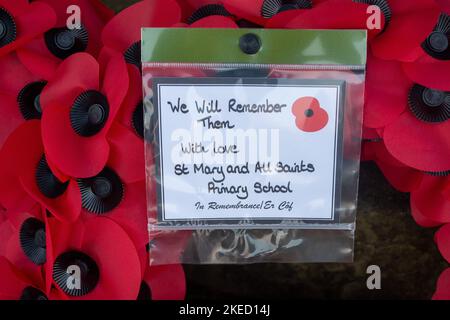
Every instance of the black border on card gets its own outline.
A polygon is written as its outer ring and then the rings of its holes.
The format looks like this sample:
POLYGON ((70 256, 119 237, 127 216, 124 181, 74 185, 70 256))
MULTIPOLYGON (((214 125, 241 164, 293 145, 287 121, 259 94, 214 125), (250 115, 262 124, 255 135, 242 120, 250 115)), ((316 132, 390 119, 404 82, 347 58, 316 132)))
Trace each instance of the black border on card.
POLYGON ((313 224, 322 224, 339 223, 339 217, 335 208, 340 208, 343 154, 344 136, 343 138, 345 98, 345 80, 305 79, 284 79, 262 78, 243 78, 239 77, 233 78, 164 78, 152 78, 153 84, 153 90, 154 112, 150 121, 150 130, 156 128, 153 138, 155 173, 155 180, 158 184, 157 189, 157 228, 166 228, 192 230, 212 228, 216 226, 221 229, 232 228, 255 228, 259 229, 268 228, 279 228, 290 227, 307 228, 313 224), (247 219, 225 218, 216 219, 212 218, 192 219, 165 219, 164 209, 164 177, 162 165, 163 163, 160 140, 161 126, 159 109, 161 108, 159 89, 161 85, 170 86, 201 85, 221 85, 234 86, 251 85, 281 87, 329 87, 338 88, 338 96, 336 108, 335 154, 334 161, 334 177, 332 217, 319 219, 295 218, 280 219, 280 217, 272 218, 268 217, 247 219))

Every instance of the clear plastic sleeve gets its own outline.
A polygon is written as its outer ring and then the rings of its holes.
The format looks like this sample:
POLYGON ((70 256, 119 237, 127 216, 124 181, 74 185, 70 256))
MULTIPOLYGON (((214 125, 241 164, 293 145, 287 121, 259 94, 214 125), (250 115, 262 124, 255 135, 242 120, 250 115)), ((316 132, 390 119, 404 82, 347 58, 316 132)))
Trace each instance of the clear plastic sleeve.
POLYGON ((144 117, 150 252, 150 263, 154 265, 178 263, 198 264, 237 263, 352 262, 354 238, 356 214, 365 72, 365 31, 330 31, 296 30, 218 30, 144 29, 143 36, 144 117), (276 57, 266 54, 280 49, 275 39, 291 42, 288 52, 276 57), (254 43, 242 45, 243 38, 256 32, 257 52, 246 52, 254 43), (237 130, 246 137, 240 141, 238 136, 219 138, 237 130), (202 45, 206 52, 195 54, 202 45), (227 49, 226 57, 216 52, 227 49), (198 127, 203 130, 200 135, 194 134, 198 127), (273 152, 260 152, 267 147, 273 152), (253 131, 258 139, 251 140, 253 131), (243 149, 248 151, 240 158, 243 149), (305 49, 308 44, 312 54, 305 49), (211 152, 215 157, 206 157, 211 152))

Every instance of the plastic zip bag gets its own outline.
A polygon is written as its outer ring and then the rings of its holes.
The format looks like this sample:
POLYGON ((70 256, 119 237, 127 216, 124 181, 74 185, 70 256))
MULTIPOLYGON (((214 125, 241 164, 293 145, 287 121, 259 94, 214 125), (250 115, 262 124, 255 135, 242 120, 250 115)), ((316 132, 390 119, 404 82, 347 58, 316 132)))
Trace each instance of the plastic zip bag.
POLYGON ((143 48, 144 117, 148 208, 151 264, 197 263, 322 262, 337 262, 352 261, 357 199, 366 56, 366 31, 312 30, 193 29, 170 29, 150 28, 143 30, 142 40, 143 48))

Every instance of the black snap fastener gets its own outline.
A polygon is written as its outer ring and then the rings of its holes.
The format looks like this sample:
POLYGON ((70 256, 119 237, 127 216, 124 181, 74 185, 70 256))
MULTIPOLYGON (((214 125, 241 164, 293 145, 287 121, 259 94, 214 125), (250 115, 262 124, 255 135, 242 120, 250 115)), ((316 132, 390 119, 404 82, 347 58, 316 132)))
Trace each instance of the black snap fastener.
POLYGON ((250 33, 243 35, 240 39, 239 44, 240 48, 244 53, 249 54, 255 54, 260 50, 262 45, 261 40, 258 35, 251 33, 250 33))
POLYGON ((429 36, 427 40, 429 45, 433 51, 438 52, 436 53, 441 53, 447 50, 449 45, 449 42, 447 37, 445 33, 439 32, 434 32, 429 35, 429 36))
POLYGON ((423 100, 426 105, 430 107, 437 107, 441 105, 445 102, 446 95, 445 92, 437 90, 426 88, 423 92, 423 100))

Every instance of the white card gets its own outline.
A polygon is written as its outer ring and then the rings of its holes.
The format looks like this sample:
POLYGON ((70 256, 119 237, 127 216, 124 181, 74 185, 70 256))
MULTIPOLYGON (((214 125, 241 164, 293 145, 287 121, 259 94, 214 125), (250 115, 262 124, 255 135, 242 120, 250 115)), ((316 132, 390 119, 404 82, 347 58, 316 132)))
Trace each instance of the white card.
POLYGON ((343 81, 270 79, 206 78, 176 79, 154 79, 154 102, 155 154, 158 200, 158 222, 162 225, 218 225, 277 224, 284 220, 297 220, 317 222, 335 220, 336 196, 342 158, 342 124, 344 85, 343 81))

